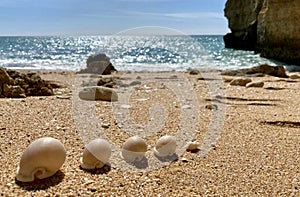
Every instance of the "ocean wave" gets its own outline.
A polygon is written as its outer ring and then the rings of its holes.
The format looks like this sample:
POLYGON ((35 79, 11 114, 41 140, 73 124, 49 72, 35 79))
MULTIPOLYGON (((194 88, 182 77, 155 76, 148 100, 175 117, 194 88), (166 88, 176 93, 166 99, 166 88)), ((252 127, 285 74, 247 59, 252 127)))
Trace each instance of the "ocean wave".
POLYGON ((206 69, 233 69, 250 67, 266 63, 273 65, 279 63, 261 57, 253 52, 228 49, 224 49, 224 45, 222 36, 122 36, 83 36, 55 37, 51 36, 47 37, 0 37, 0 66, 9 68, 24 69, 70 70, 77 71, 86 66, 86 60, 89 55, 102 52, 107 54, 117 69, 122 70, 143 70, 156 71, 186 70, 191 68, 206 69))

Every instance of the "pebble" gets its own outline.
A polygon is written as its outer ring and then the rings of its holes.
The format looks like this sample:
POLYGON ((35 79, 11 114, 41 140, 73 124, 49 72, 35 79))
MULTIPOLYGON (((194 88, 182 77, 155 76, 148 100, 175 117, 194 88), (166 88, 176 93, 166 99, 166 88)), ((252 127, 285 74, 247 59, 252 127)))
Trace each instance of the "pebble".
POLYGON ((264 82, 251 82, 246 84, 246 88, 255 87, 263 87, 264 86, 264 82))
POLYGON ((214 104, 209 104, 205 106, 206 109, 215 110, 219 109, 218 108, 218 106, 214 104))
POLYGON ((105 123, 101 125, 102 128, 106 128, 106 129, 110 127, 110 124, 105 124, 105 123))
POLYGON ((296 74, 293 74, 288 77, 291 79, 300 79, 300 75, 296 74))
POLYGON ((146 101, 150 99, 148 98, 142 98, 138 99, 134 99, 137 101, 146 101))
POLYGON ((253 81, 249 78, 241 77, 240 77, 238 78, 233 79, 230 83, 231 86, 247 86, 245 85, 249 83, 253 81))
POLYGON ((192 75, 197 75, 201 72, 200 71, 195 69, 191 69, 190 71, 189 69, 189 74, 192 75))
POLYGON ((70 96, 61 96, 57 95, 56 98, 61 99, 70 99, 70 96))
POLYGON ((185 163, 189 162, 188 161, 187 158, 183 158, 185 157, 181 158, 181 161, 185 163))
POLYGON ((184 105, 183 104, 182 109, 190 109, 193 108, 189 105, 184 105))
POLYGON ((124 104, 119 106, 121 107, 119 108, 124 109, 130 109, 132 107, 129 105, 124 104))
POLYGON ((134 86, 143 84, 139 81, 133 81, 128 85, 130 86, 134 86))
POLYGON ((186 146, 186 150, 189 151, 194 151, 199 150, 200 144, 198 142, 194 141, 195 142, 188 142, 186 146))
POLYGON ((79 97, 84 100, 94 100, 111 101, 116 101, 118 100, 118 96, 114 89, 109 88, 100 86, 89 86, 91 87, 86 87, 82 89, 79 93, 79 97))

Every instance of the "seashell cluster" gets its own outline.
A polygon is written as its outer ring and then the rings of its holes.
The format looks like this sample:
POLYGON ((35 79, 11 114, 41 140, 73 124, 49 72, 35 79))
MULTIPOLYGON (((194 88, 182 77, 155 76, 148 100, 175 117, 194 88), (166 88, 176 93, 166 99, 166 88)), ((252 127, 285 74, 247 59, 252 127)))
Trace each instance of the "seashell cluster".
MULTIPOLYGON (((41 179, 47 178, 55 174, 61 167, 65 161, 66 157, 66 150, 63 144, 57 139, 49 137, 43 137, 34 141, 27 147, 22 155, 17 171, 16 180, 23 182, 33 182, 36 178, 41 179)), ((100 138, 91 141, 86 146, 80 159, 81 167, 88 170, 92 169, 101 168, 109 161, 112 153, 112 146, 105 140, 100 138)), ((147 144, 140 136, 134 136, 127 139, 122 146, 121 156, 126 162, 133 163, 142 161, 147 151, 147 144)), ((154 148, 154 154, 159 157, 166 157, 174 155, 176 150, 176 137, 165 135, 158 139, 154 148)), ((189 148, 196 146, 196 144, 189 144, 189 148)))
POLYGON ((44 137, 36 140, 31 143, 25 150, 22 156, 17 170, 17 174, 16 179, 22 182, 31 182, 35 180, 35 178, 42 179, 49 177, 53 175, 60 169, 64 162, 66 158, 66 151, 64 146, 59 140, 49 137, 44 137))
POLYGON ((138 136, 134 136, 129 138, 128 138, 126 142, 123 144, 122 149, 121 155, 124 160, 130 163, 135 162, 141 161, 145 156, 145 154, 147 150, 147 146, 146 142, 140 137, 138 136))
POLYGON ((81 167, 88 170, 89 169, 102 168, 109 160, 112 151, 111 146, 106 140, 102 139, 97 139, 93 140, 88 144, 86 146, 83 152, 83 153, 82 157, 80 161, 81 163, 81 167))
POLYGON ((171 155, 175 154, 176 148, 176 138, 172 136, 166 135, 158 139, 154 148, 154 154, 159 157, 164 157, 173 156, 171 155))

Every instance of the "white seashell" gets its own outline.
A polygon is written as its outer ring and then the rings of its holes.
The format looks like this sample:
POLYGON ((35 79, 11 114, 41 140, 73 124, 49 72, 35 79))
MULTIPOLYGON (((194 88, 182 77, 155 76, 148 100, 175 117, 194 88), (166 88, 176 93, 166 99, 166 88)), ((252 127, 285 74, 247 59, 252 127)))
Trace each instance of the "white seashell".
POLYGON ((84 150, 83 155, 80 161, 81 163, 81 167, 84 169, 90 169, 101 168, 108 162, 111 155, 112 149, 111 151, 111 146, 106 140, 102 139, 94 139, 96 140, 92 140, 89 144, 87 144, 84 150))
POLYGON ((188 161, 187 158, 183 158, 185 157, 181 158, 181 161, 185 163, 189 162, 188 161))
POLYGON ((186 146, 186 150, 189 151, 194 151, 199 150, 200 146, 201 145, 197 142, 195 141, 191 141, 187 143, 186 146))
POLYGON ((127 140, 123 145, 121 155, 125 161, 130 162, 136 162, 141 161, 144 157, 147 150, 147 146, 146 142, 140 137, 138 136, 134 136, 127 139, 127 140))
POLYGON ((176 149, 176 138, 172 136, 164 135, 166 136, 163 136, 157 140, 154 150, 154 154, 157 156, 162 157, 172 156, 175 153, 176 149))
POLYGON ((66 151, 64 146, 59 140, 49 137, 44 137, 36 140, 29 145, 25 150, 21 158, 19 166, 18 165, 16 180, 23 182, 29 182, 34 181, 35 178, 42 179, 49 177, 53 175, 60 169, 64 162, 66 158, 66 151))

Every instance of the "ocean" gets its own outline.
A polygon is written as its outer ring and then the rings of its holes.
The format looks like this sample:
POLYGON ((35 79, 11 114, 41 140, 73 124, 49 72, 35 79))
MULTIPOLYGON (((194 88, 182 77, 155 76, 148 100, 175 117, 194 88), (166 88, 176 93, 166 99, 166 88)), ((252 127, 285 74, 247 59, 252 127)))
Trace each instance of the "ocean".
POLYGON ((115 35, 113 36, 60 36, 4 37, 0 37, 0 66, 5 68, 16 69, 53 70, 67 70, 78 71, 86 66, 86 60, 89 55, 99 53, 106 53, 110 58, 112 63, 117 70, 130 71, 183 71, 189 69, 235 69, 251 67, 266 63, 272 65, 280 64, 270 59, 263 58, 251 51, 244 51, 224 48, 223 35, 175 36, 166 36, 162 35, 158 36, 143 36, 115 35))

